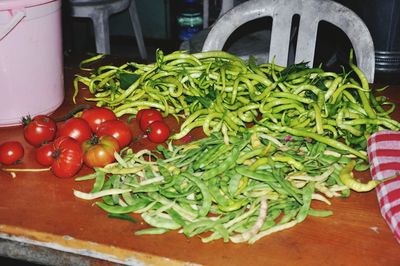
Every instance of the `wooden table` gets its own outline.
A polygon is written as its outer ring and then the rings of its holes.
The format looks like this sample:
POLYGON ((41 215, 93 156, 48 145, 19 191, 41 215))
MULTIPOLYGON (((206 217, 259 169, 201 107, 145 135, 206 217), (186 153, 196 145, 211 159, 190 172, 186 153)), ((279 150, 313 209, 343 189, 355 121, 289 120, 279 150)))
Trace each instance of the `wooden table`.
MULTIPOLYGON (((196 237, 188 239, 183 235, 176 232, 155 236, 134 236, 133 231, 146 226, 140 222, 136 223, 108 218, 104 212, 90 202, 76 198, 72 193, 73 189, 89 191, 93 181, 77 182, 72 179, 58 179, 50 173, 43 173, 18 173, 16 179, 0 172, 0 255, 46 264, 107 265, 115 263, 139 265, 190 265, 194 264, 213 265, 383 265, 400 265, 400 247, 380 214, 375 191, 367 193, 352 193, 349 199, 332 199, 332 206, 328 207, 333 212, 333 216, 326 218, 309 217, 302 223, 290 229, 266 237, 252 245, 224 243, 220 241, 204 244, 196 237)), ((23 139, 21 127, 0 128, 0 141, 18 140, 25 144, 26 153, 21 167, 34 168, 40 166, 34 161, 33 150, 23 139)), ((66 101, 53 116, 61 116, 73 107, 71 99, 73 76, 79 71, 73 67, 66 67, 65 74, 66 101)), ((399 105, 400 86, 392 86, 384 93, 399 105)), ((79 175, 89 173, 89 169, 83 168, 79 175)), ((144 147, 147 143, 138 143, 136 149, 144 147)), ((394 117, 400 121, 400 115, 397 111, 394 117)), ((367 173, 361 178, 369 178, 367 173)), ((83 102, 81 93, 79 101, 83 102)))

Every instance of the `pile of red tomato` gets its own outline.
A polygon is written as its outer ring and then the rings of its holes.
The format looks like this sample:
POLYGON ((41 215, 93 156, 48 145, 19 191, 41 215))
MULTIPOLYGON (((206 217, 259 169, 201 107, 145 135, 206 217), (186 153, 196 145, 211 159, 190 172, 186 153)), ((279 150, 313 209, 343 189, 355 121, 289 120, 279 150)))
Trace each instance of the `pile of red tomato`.
POLYGON ((169 138, 170 134, 170 130, 168 126, 165 122, 162 115, 158 110, 152 109, 142 109, 137 112, 136 119, 138 121, 140 129, 144 132, 150 141, 154 143, 163 143, 169 138))
MULTIPOLYGON (((132 133, 128 123, 123 120, 118 119, 110 109, 103 107, 93 107, 83 111, 80 117, 72 117, 58 125, 51 117, 44 115, 39 115, 32 118, 28 117, 23 119, 24 126, 23 131, 25 140, 30 144, 35 147, 35 158, 38 163, 49 168, 57 177, 66 178, 74 176, 81 168, 84 163, 89 167, 102 167, 114 161, 115 159, 114 153, 131 144, 132 138, 132 133)), ((154 109, 144 109, 139 111, 136 117, 140 127, 151 142, 164 143, 169 137, 170 131, 160 112, 154 109)), ((9 141, 0 145, 0 164, 13 164, 21 160, 24 155, 24 150, 22 144, 16 141, 9 141)))

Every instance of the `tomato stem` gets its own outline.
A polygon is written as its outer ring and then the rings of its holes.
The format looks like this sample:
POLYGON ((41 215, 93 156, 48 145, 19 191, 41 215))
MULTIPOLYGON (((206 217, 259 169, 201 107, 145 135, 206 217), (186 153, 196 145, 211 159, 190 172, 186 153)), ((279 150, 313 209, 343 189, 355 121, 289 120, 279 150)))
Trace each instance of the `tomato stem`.
POLYGON ((2 168, 1 171, 10 172, 41 172, 48 171, 52 168, 50 167, 46 168, 33 168, 29 169, 13 168, 2 168))
POLYGON ((27 126, 32 120, 31 116, 29 115, 22 117, 22 122, 23 126, 27 126))
POLYGON ((14 178, 16 177, 16 173, 14 172, 40 172, 49 171, 52 169, 49 167, 47 168, 42 168, 30 169, 12 168, 0 168, 0 171, 2 171, 6 173, 11 175, 12 178, 14 178))
POLYGON ((57 159, 59 156, 61 152, 60 149, 55 149, 57 150, 54 150, 52 154, 51 153, 51 157, 54 159, 57 159))
POLYGON ((69 119, 79 112, 83 110, 93 108, 90 105, 82 104, 75 107, 64 116, 53 119, 57 122, 60 122, 65 121, 69 119))
POLYGON ((90 140, 90 141, 92 145, 96 145, 99 144, 99 137, 97 135, 93 134, 90 140))

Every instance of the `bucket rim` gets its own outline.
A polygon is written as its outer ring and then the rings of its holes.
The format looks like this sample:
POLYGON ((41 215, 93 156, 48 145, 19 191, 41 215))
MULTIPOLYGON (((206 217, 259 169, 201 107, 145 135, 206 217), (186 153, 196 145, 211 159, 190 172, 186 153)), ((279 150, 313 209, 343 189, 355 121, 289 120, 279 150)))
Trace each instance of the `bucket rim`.
POLYGON ((59 0, 0 0, 0 11, 7 10, 19 9, 23 8, 27 8, 40 5, 46 4, 52 2, 61 1, 59 0))

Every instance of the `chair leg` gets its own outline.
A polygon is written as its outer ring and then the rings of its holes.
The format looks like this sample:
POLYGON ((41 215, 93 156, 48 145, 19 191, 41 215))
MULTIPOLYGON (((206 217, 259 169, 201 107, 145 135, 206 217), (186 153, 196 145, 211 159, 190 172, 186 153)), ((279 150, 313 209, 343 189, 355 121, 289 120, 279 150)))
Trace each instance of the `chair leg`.
POLYGON ((93 22, 94 33, 95 37, 96 48, 96 52, 100 54, 110 54, 110 40, 109 31, 108 16, 109 15, 104 12, 95 12, 97 13, 93 14, 91 18, 93 22))
POLYGON ((142 31, 136 6, 135 0, 131 0, 130 2, 129 11, 130 17, 134 32, 137 42, 140 55, 142 59, 147 60, 147 53, 146 48, 144 43, 142 31))
POLYGON ((203 29, 207 28, 209 25, 209 0, 203 0, 203 29))

